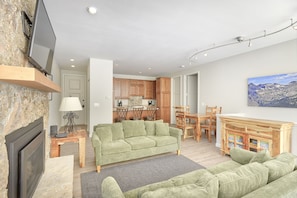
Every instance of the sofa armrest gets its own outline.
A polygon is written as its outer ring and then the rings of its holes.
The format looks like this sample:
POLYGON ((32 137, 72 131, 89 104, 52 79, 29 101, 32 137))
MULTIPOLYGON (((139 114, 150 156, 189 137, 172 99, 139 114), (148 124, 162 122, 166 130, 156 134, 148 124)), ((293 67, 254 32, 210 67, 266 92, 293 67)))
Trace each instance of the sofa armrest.
POLYGON ((115 179, 113 177, 109 176, 104 179, 101 186, 102 198, 125 198, 124 194, 123 193, 115 179))
POLYGON ((181 148, 181 140, 182 130, 178 128, 173 127, 169 127, 169 130, 170 136, 176 137, 177 139, 178 146, 178 150, 182 149, 181 148))
POLYGON ((92 139, 91 137, 92 143, 92 145, 94 148, 100 146, 101 148, 101 141, 99 137, 96 133, 97 132, 93 132, 92 139))
POLYGON ((94 132, 91 139, 93 148, 94 148, 95 160, 96 166, 101 165, 101 161, 102 151, 101 147, 102 143, 98 135, 94 132))

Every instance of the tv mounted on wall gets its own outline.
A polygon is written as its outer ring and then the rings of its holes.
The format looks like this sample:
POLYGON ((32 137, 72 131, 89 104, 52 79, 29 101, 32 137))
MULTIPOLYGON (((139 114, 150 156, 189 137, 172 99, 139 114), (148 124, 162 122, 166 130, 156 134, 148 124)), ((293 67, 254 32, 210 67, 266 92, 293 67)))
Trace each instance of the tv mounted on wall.
MULTIPOLYGON (((24 32, 27 37, 29 37, 29 42, 27 54, 29 61, 33 66, 46 74, 51 74, 51 70, 52 66, 54 50, 55 49, 56 37, 52 26, 46 9, 43 0, 37 0, 34 17, 33 20, 32 25, 29 24, 30 28, 29 35, 26 35, 26 28, 24 28, 24 32)), ((29 19, 25 12, 22 12, 23 17, 23 28, 27 22, 27 25, 29 19)))

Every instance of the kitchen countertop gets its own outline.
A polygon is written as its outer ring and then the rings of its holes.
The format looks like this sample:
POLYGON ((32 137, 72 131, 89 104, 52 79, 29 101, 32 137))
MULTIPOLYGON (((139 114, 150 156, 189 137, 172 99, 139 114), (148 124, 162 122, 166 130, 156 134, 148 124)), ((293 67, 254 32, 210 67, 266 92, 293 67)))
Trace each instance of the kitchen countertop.
MULTIPOLYGON (((144 110, 148 110, 146 109, 150 106, 144 105, 139 105, 135 106, 121 106, 124 107, 128 107, 128 111, 132 111, 133 107, 144 107, 143 111, 144 110)), ((116 111, 117 107, 113 107, 113 111, 116 111)), ((157 108, 158 110, 158 107, 157 108)))

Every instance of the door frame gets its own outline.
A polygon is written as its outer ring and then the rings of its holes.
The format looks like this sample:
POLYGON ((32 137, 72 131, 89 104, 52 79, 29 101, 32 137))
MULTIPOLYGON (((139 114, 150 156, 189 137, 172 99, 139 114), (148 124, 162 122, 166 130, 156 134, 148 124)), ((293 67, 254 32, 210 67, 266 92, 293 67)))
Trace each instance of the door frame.
MULTIPOLYGON (((64 88, 65 86, 64 80, 66 75, 81 76, 83 76, 85 80, 85 109, 85 116, 84 114, 85 120, 85 124, 88 125, 88 116, 87 118, 88 112, 88 103, 87 96, 88 98, 87 87, 87 76, 86 72, 75 71, 67 70, 61 70, 61 85, 62 89, 61 96, 61 101, 64 98, 65 94, 64 88)), ((63 115, 64 115, 62 111, 60 114, 61 125, 62 124, 64 123, 63 115)))
POLYGON ((188 73, 174 76, 170 79, 172 80, 171 94, 171 102, 172 106, 171 111, 171 119, 173 124, 175 124, 176 123, 175 118, 174 106, 175 104, 175 96, 176 98, 175 92, 176 86, 175 88, 176 83, 174 82, 176 78, 180 79, 179 87, 180 93, 179 97, 180 105, 187 105, 188 103, 187 99, 188 97, 188 80, 188 76, 195 75, 197 75, 197 98, 197 113, 201 112, 200 111, 200 72, 198 71, 190 73, 188 73))

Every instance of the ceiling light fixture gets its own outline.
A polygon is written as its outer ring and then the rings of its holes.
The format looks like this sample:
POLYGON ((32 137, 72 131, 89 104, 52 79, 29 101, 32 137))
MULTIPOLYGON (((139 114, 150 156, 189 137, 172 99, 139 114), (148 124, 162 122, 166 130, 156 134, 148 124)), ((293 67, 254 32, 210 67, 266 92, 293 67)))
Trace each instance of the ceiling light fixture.
POLYGON ((75 60, 72 58, 69 60, 72 62, 75 60))
POLYGON ((90 7, 87 7, 87 10, 89 14, 93 15, 97 13, 97 8, 92 6, 88 6, 90 7))
POLYGON ((235 37, 234 41, 233 41, 229 43, 219 45, 215 45, 212 47, 198 51, 192 54, 189 58, 189 63, 190 65, 193 63, 197 62, 198 58, 199 55, 202 54, 205 56, 209 50, 210 51, 216 49, 233 45, 238 44, 245 42, 249 42, 248 47, 251 47, 252 45, 252 41, 255 40, 273 35, 281 32, 291 27, 296 30, 297 30, 297 21, 293 22, 293 19, 291 19, 291 24, 283 28, 273 32, 269 33, 268 34, 266 30, 265 29, 263 35, 258 36, 246 39, 245 37, 241 36, 235 37))
POLYGON ((72 68, 75 68, 75 65, 71 65, 72 68))

